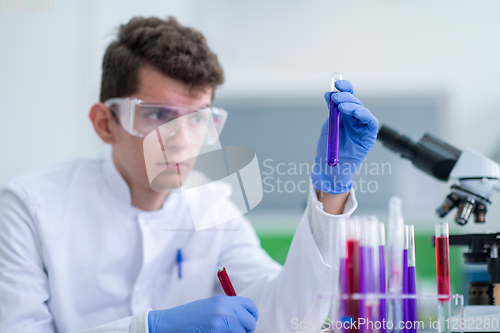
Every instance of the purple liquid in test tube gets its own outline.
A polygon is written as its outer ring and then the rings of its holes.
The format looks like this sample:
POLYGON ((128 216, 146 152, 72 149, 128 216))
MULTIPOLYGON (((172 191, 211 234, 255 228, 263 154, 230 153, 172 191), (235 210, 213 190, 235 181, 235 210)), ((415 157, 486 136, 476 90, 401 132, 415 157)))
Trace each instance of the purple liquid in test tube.
MULTIPOLYGON (((339 271, 340 275, 340 287, 341 295, 342 297, 348 294, 347 279, 346 280, 347 266, 347 259, 341 257, 340 260, 340 267, 339 271)), ((341 298, 340 312, 340 316, 343 317, 346 315, 346 309, 345 311, 346 301, 342 299, 341 298)))
MULTIPOLYGON (((342 320, 347 316, 347 300, 343 299, 344 296, 348 295, 347 269, 347 229, 346 220, 340 220, 339 223, 339 229, 338 236, 340 251, 339 273, 340 277, 339 281, 340 287, 340 293, 341 297, 339 300, 339 319, 342 320)), ((342 328, 339 332, 346 332, 346 329, 342 328)))
MULTIPOLYGON (((361 246, 359 248, 359 279, 360 283, 359 294, 367 294, 366 285, 366 277, 367 279, 365 268, 366 263, 365 262, 366 258, 367 246, 361 242, 361 246)), ((359 303, 359 318, 367 318, 365 311, 365 301, 362 299, 360 299, 358 305, 359 303)), ((366 328, 360 326, 359 331, 360 333, 366 332, 366 328)))
MULTIPOLYGON (((330 167, 334 167, 338 164, 339 160, 339 151, 340 129, 340 120, 341 114, 339 110, 337 105, 330 98, 329 107, 328 133, 327 146, 327 163, 330 167)), ((335 81, 342 80, 342 75, 339 73, 333 73, 331 79, 331 90, 332 94, 339 92, 335 86, 335 81)))
MULTIPOLYGON (((364 252, 365 254, 363 259, 365 268, 364 272, 365 287, 364 294, 371 293, 376 293, 376 288, 375 284, 376 282, 375 273, 373 257, 374 253, 373 248, 370 243, 369 245, 365 246, 364 252)), ((373 300, 366 300, 364 304, 362 304, 363 310, 361 318, 365 318, 367 322, 374 322, 376 319, 376 305, 373 300)), ((374 330, 369 327, 362 327, 362 332, 371 332, 374 330)))
MULTIPOLYGON (((385 295, 387 291, 386 288, 386 276, 385 253, 385 226, 382 222, 379 225, 379 290, 380 294, 385 295)), ((379 302, 379 322, 387 322, 387 312, 386 299, 381 298, 379 302)), ((380 333, 387 333, 387 328, 384 324, 380 329, 380 333)))
MULTIPOLYGON (((378 250, 379 236, 378 238, 379 224, 377 216, 368 216, 363 219, 361 247, 360 276, 362 279, 362 288, 360 292, 365 295, 365 299, 360 300, 360 318, 364 318, 368 324, 368 322, 375 322, 378 317, 378 300, 375 296, 378 292, 378 280, 379 276, 378 267, 379 269, 378 262, 379 255, 378 250)), ((373 326, 360 326, 360 331, 363 333, 370 333, 374 331, 373 326)))
MULTIPOLYGON (((404 239, 403 262, 403 294, 407 296, 409 291, 408 286, 409 279, 408 276, 408 259, 409 237, 409 230, 408 226, 404 226, 404 239)), ((409 329, 406 328, 406 325, 409 320, 409 299, 403 297, 403 319, 405 326, 403 332, 409 332, 409 329)))
POLYGON ((403 260, 404 238, 404 221, 402 211, 402 200, 398 197, 392 197, 389 201, 388 236, 387 244, 388 256, 388 263, 387 278, 388 282, 387 289, 389 295, 397 297, 393 299, 387 299, 388 306, 388 321, 395 323, 400 323, 403 319, 403 304, 402 300, 398 298, 403 294, 403 260))
MULTIPOLYGON (((360 278, 360 240, 361 242, 360 219, 355 216, 349 219, 347 231, 348 231, 347 244, 347 262, 346 266, 347 270, 346 279, 347 283, 348 295, 359 294, 362 281, 360 278)), ((359 306, 360 300, 349 298, 346 302, 346 320, 349 316, 354 321, 358 321, 360 317, 359 312, 359 306)), ((353 326, 346 331, 350 333, 359 333, 360 331, 359 326, 357 327, 353 326)))
MULTIPOLYGON (((408 293, 411 295, 416 295, 416 277, 415 266, 416 262, 415 257, 415 245, 414 226, 410 224, 409 229, 409 238, 408 261, 408 293)), ((415 325, 413 325, 417 320, 417 299, 408 299, 408 320, 412 323, 412 327, 413 328, 409 329, 409 333, 416 333, 417 329, 415 325)))

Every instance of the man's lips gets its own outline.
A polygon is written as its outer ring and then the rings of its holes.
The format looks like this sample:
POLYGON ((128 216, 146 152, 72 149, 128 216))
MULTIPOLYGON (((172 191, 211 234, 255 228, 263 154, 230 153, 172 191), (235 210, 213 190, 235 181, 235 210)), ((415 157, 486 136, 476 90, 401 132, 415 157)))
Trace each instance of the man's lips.
POLYGON ((177 171, 178 169, 181 170, 187 167, 187 164, 182 162, 166 164, 165 162, 160 162, 156 164, 163 167, 167 170, 173 170, 177 171))

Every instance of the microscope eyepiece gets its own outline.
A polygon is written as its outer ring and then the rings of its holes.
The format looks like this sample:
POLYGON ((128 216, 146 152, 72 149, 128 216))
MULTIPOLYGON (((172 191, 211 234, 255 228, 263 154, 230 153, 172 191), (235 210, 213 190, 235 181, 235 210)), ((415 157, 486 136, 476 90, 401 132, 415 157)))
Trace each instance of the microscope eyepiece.
POLYGON ((388 127, 388 126, 383 125, 379 130, 377 137, 377 140, 379 140, 388 148, 397 153, 401 154, 401 156, 410 160, 413 161, 414 158, 417 152, 417 147, 415 143, 407 136, 388 127))
POLYGON ((494 182, 498 182, 500 178, 498 164, 470 150, 463 152, 427 132, 418 142, 414 142, 411 138, 383 124, 378 133, 377 140, 381 141, 383 145, 402 157, 410 160, 414 166, 439 180, 447 182, 460 157, 461 161, 457 172, 453 174, 453 178, 459 180, 461 184, 451 185, 451 192, 436 211, 439 217, 443 218, 456 207, 458 208, 455 219, 458 224, 465 225, 473 213, 475 223, 484 223, 486 219, 487 207, 489 203, 489 192, 484 194, 484 180, 489 179, 494 182), (475 177, 474 169, 480 170, 480 176, 484 170, 491 170, 488 176, 475 177), (475 160, 479 160, 479 165, 475 167, 475 160))
POLYGON ((461 151, 439 139, 427 133, 416 143, 407 136, 390 128, 383 124, 378 133, 377 139, 381 141, 386 147, 399 154, 404 158, 408 159, 418 168, 430 175, 442 181, 447 181, 450 173, 459 157, 461 153, 461 151))

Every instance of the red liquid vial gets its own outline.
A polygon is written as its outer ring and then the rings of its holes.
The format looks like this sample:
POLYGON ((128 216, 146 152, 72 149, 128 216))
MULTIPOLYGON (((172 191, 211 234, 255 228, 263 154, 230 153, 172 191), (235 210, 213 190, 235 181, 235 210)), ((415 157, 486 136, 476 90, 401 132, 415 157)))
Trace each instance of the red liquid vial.
MULTIPOLYGON (((436 254, 436 262, 437 284, 437 288, 438 294, 443 295, 450 295, 450 282, 449 271, 450 267, 449 258, 449 237, 448 224, 437 224, 436 227, 435 248, 436 254)), ((450 298, 442 298, 441 301, 444 301, 450 298)))

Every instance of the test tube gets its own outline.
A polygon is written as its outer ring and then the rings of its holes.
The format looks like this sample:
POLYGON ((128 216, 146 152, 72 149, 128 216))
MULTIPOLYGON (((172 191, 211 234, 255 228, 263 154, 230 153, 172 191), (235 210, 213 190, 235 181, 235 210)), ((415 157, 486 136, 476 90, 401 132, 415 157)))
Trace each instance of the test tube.
MULTIPOLYGON (((403 293, 406 297, 409 291, 408 286, 409 279, 408 274, 408 260, 409 238, 409 227, 405 225, 404 228, 404 239, 403 262, 403 293)), ((406 328, 407 323, 409 320, 409 305, 408 298, 403 298, 403 315, 404 327, 403 332, 407 332, 410 331, 406 328)))
POLYGON ((339 309, 338 313, 340 318, 343 319, 347 316, 346 301, 343 297, 344 297, 348 294, 347 283, 347 227, 345 219, 340 219, 338 226, 339 254, 340 259, 339 264, 339 284, 340 290, 339 309))
POLYGON ((370 265, 370 269, 372 277, 369 281, 369 292, 379 293, 379 248, 378 250, 379 242, 379 222, 377 216, 372 216, 370 220, 370 240, 369 257, 371 262, 370 265))
MULTIPOLYGON (((385 253, 385 227, 384 223, 380 222, 379 225, 379 234, 378 232, 379 240, 378 246, 379 262, 379 292, 383 297, 386 293, 386 276, 385 253)), ((386 299, 382 297, 379 302, 379 309, 378 313, 379 315, 379 322, 387 322, 387 316, 386 299)), ((382 325, 379 333, 387 333, 387 329, 386 325, 382 325)))
MULTIPOLYGON (((369 292, 369 285, 368 281, 371 275, 369 264, 369 232, 370 234, 369 225, 369 221, 367 217, 363 217, 361 221, 361 227, 360 231, 361 235, 359 254, 360 253, 359 259, 360 271, 359 269, 360 285, 360 294, 364 294, 366 298, 366 293, 369 292)), ((365 311, 365 306, 366 304, 365 299, 359 299, 359 318, 368 319, 368 315, 365 311)), ((361 333, 366 331, 365 327, 360 327, 361 333)))
MULTIPOLYGON (((347 227, 348 232, 347 243, 347 261, 346 268, 347 272, 346 277, 347 290, 349 295, 360 293, 360 268, 361 270, 360 261, 360 219, 357 217, 352 217, 349 221, 347 227)), ((354 321, 358 321, 359 317, 359 300, 353 299, 348 299, 346 302, 346 317, 351 317, 354 321)), ((350 332, 359 332, 359 329, 351 329, 350 332)))
MULTIPOLYGON (((415 268, 416 264, 415 255, 415 240, 414 225, 409 225, 409 237, 408 260, 408 294, 412 295, 416 295, 416 273, 415 268)), ((408 299, 408 319, 412 324, 411 329, 408 331, 411 333, 416 333, 417 330, 414 324, 417 320, 417 300, 412 298, 413 299, 408 299)))
MULTIPOLYGON (((333 102, 330 97, 329 106, 328 135, 327 144, 327 163, 330 167, 334 167, 338 164, 339 160, 339 151, 340 129, 340 124, 341 114, 338 109, 338 105, 333 102)), ((331 79, 331 94, 339 92, 335 86, 335 82, 342 79, 342 75, 336 72, 332 74, 331 79)))
POLYGON ((438 301, 438 318, 439 326, 438 331, 441 333, 450 333, 449 324, 451 306, 450 299, 449 256, 449 228, 447 223, 441 223, 435 225, 435 240, 436 262, 437 281, 438 301))
MULTIPOLYGON (((388 274, 388 292, 393 296, 397 296, 389 302, 390 307, 389 320, 396 324, 402 321, 402 301, 396 297, 401 296, 403 285, 402 286, 403 262, 404 222, 402 214, 402 200, 398 197, 394 196, 389 201, 388 240, 388 263, 389 267, 388 274)), ((394 328, 395 332, 398 329, 394 328)))
MULTIPOLYGON (((378 300, 377 296, 379 289, 379 251, 378 247, 379 241, 379 224, 377 216, 368 216, 363 219, 362 238, 362 256, 363 268, 362 272, 364 281, 364 287, 363 291, 365 296, 361 309, 363 310, 360 314, 360 318, 365 318, 367 323, 376 321, 378 317, 378 300)), ((368 325, 366 326, 362 326, 365 332, 373 332, 373 326, 368 325)))

